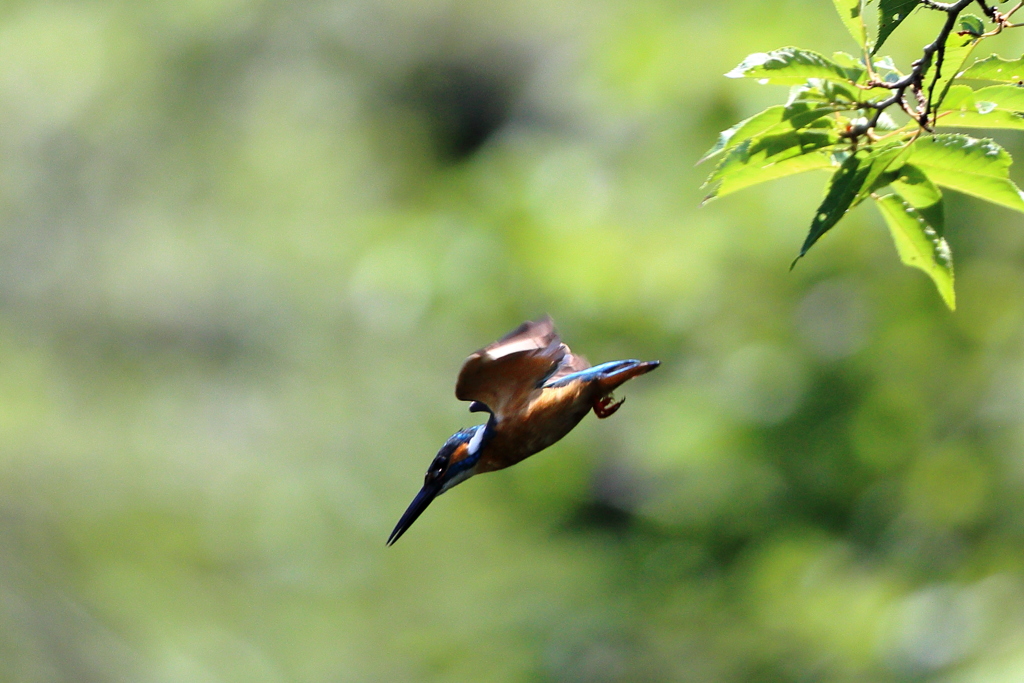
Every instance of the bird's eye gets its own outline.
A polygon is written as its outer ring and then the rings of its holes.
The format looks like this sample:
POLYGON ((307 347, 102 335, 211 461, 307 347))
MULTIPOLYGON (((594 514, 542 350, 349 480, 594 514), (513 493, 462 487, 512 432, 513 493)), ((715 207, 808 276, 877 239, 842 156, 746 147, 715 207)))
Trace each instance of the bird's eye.
POLYGON ((436 459, 431 465, 427 471, 426 478, 428 481, 440 478, 444 473, 447 467, 447 461, 443 459, 436 459))

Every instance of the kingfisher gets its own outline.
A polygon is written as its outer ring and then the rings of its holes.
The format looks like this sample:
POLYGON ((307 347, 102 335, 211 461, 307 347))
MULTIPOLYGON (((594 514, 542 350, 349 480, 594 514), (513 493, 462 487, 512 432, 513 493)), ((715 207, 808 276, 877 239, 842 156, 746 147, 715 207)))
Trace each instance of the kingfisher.
POLYGON ((470 402, 469 411, 488 413, 487 423, 458 431, 445 442, 427 469, 423 486, 400 519, 387 541, 388 547, 396 542, 437 496, 477 474, 503 469, 547 448, 569 433, 591 410, 601 419, 609 417, 620 408, 625 399, 615 401, 612 392, 629 379, 651 371, 660 365, 660 361, 618 360, 591 367, 584 357, 574 354, 561 340, 549 315, 538 320, 525 322, 497 341, 470 355, 461 368, 455 388, 456 399, 470 402))

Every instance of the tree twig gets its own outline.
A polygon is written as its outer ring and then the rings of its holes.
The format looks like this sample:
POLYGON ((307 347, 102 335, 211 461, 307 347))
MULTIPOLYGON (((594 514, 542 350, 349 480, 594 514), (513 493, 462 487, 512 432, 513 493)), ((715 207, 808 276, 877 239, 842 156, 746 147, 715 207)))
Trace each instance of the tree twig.
POLYGON ((923 7, 947 13, 946 21, 935 40, 923 48, 921 58, 913 62, 911 71, 896 81, 889 83, 877 80, 868 81, 868 87, 882 87, 893 91, 892 95, 881 101, 867 104, 874 111, 867 121, 852 127, 843 136, 854 139, 874 129, 882 113, 890 107, 897 104, 926 131, 932 131, 933 107, 937 110, 939 104, 934 101, 934 90, 941 77, 945 56, 945 45, 956 24, 960 14, 968 7, 976 2, 987 16, 997 23, 997 29, 1003 27, 1010 16, 1024 5, 1024 0, 1004 15, 989 6, 985 0, 957 0, 953 2, 938 2, 934 0, 920 0, 923 7), (935 59, 935 73, 928 87, 927 99, 921 95, 925 87, 923 79, 935 59), (907 101, 907 90, 914 93, 918 102, 915 107, 907 101))

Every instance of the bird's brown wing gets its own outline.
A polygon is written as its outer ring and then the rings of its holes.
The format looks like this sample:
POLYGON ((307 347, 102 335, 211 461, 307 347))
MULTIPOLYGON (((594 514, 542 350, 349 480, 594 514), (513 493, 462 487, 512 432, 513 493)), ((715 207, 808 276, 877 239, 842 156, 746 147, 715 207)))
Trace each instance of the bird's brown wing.
POLYGON ((591 367, 591 365, 584 356, 571 353, 570 349, 563 343, 562 345, 565 355, 556 370, 544 383, 552 382, 565 376, 591 367))
POLYGON ((499 340, 470 355, 460 371, 455 390, 457 399, 482 403, 493 413, 498 421, 522 409, 528 402, 531 395, 549 377, 558 370, 565 359, 572 356, 560 339, 549 315, 539 320, 526 322, 499 340))

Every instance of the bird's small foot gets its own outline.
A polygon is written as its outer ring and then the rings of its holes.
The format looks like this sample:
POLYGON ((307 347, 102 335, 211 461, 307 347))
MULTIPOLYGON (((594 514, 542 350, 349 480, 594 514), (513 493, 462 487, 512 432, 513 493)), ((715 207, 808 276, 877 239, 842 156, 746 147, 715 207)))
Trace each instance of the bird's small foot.
POLYGON ((616 412, 625 400, 624 398, 615 403, 611 395, 604 395, 595 400, 593 407, 595 413, 598 418, 603 419, 609 417, 616 412))

